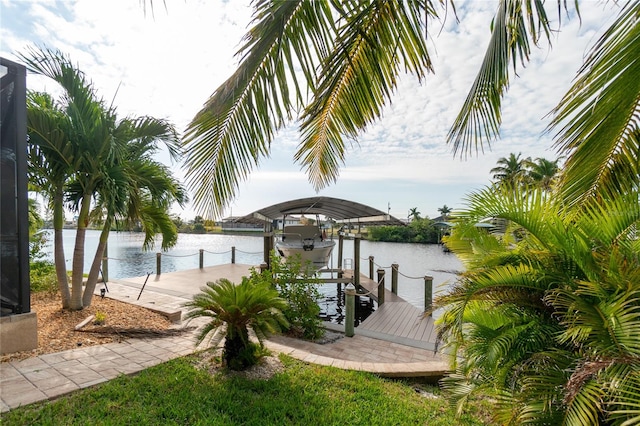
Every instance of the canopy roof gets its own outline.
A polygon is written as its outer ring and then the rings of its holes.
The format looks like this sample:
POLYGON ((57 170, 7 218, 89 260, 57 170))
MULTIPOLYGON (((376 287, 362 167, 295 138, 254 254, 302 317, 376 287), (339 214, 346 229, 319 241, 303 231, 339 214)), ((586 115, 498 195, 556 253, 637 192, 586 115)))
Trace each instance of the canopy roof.
POLYGON ((283 217, 286 215, 318 214, 334 220, 339 223, 351 223, 371 225, 405 225, 405 223, 382 211, 359 203, 335 198, 318 196, 287 201, 263 208, 235 220, 235 222, 260 224, 271 223, 275 220, 283 217))

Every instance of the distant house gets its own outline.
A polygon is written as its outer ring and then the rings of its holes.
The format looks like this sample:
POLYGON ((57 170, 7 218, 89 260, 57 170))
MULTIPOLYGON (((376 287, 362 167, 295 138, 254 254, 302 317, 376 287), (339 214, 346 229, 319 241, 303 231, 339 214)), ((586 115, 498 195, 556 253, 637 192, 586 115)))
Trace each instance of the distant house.
MULTIPOLYGON (((300 219, 299 217, 291 216, 286 216, 284 223, 284 226, 300 225, 300 219)), ((283 228, 283 220, 284 219, 281 218, 274 220, 273 225, 274 229, 277 229, 282 230, 283 228)))
POLYGON ((264 230, 263 225, 259 225, 247 223, 239 223, 235 221, 240 218, 236 216, 228 216, 230 217, 223 218, 221 222, 221 227, 223 232, 260 232, 264 230))

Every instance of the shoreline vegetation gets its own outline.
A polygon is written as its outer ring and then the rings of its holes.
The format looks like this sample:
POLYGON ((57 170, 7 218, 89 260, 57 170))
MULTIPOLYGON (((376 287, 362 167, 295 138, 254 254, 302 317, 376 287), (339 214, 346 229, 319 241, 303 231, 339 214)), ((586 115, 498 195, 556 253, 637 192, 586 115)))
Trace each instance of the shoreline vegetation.
MULTIPOLYGON (((369 241, 429 244, 439 244, 445 233, 442 227, 436 226, 437 221, 427 218, 414 219, 405 226, 375 226, 360 230, 358 234, 364 239, 369 241)), ((216 234, 239 235, 261 235, 264 230, 255 228, 226 230, 219 224, 211 224, 212 221, 196 220, 186 222, 179 219, 174 219, 178 233, 189 234, 216 234)), ((353 235, 355 229, 348 229, 334 228, 328 233, 336 238, 339 232, 344 232, 348 239, 353 235)), ((114 227, 111 231, 143 232, 142 228, 120 229, 114 227)), ((75 229, 75 224, 68 224, 63 229, 75 229)), ((100 226, 97 224, 87 229, 101 230, 100 226)), ((54 230, 46 222, 43 229, 54 230)))

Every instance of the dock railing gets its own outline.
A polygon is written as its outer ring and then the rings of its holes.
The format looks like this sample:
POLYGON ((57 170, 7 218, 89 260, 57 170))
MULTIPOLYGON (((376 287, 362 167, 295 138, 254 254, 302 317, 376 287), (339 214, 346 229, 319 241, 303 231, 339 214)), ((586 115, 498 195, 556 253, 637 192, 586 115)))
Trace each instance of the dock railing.
POLYGON ((375 259, 372 255, 367 258, 363 258, 360 260, 368 260, 369 264, 369 279, 374 280, 374 276, 373 272, 376 266, 378 289, 378 303, 379 305, 384 303, 384 296, 386 269, 391 269, 391 292, 396 295, 398 295, 398 277, 399 275, 407 279, 416 280, 423 280, 424 284, 424 311, 430 315, 432 314, 433 306, 433 277, 428 275, 415 277, 409 276, 400 272, 398 263, 394 263, 385 268, 375 263, 375 259))
MULTIPOLYGON (((353 269, 353 282, 357 287, 359 284, 360 264, 360 260, 368 260, 368 265, 369 279, 374 280, 378 283, 377 294, 376 294, 379 306, 385 302, 385 295, 384 297, 385 286, 386 270, 390 268, 391 276, 391 292, 398 296, 398 284, 399 276, 412 280, 422 280, 424 284, 424 311, 431 315, 433 307, 433 277, 428 275, 420 276, 409 276, 400 272, 398 263, 394 263, 389 266, 382 266, 375 263, 375 258, 372 254, 366 258, 359 258, 359 250, 357 250, 355 259, 344 259, 344 269, 353 269), (374 270, 377 274, 377 280, 374 276, 374 270)), ((184 258, 198 256, 198 267, 202 270, 205 266, 205 254, 220 256, 230 254, 230 263, 235 265, 238 252, 247 255, 255 255, 262 254, 262 252, 246 252, 238 249, 233 245, 229 251, 217 252, 201 249, 196 253, 182 255, 157 252, 155 255, 156 259, 156 275, 161 275, 162 271, 162 257, 184 258)), ((108 261, 129 261, 132 259, 121 259, 107 256, 107 250, 103 258, 102 268, 103 282, 108 282, 108 261)))

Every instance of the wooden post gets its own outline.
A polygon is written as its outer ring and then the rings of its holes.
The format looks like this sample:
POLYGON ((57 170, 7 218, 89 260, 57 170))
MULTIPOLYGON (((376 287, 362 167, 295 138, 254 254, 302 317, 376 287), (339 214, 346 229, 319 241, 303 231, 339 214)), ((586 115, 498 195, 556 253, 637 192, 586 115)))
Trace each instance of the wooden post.
POLYGON ((370 255, 369 258, 369 277, 372 281, 374 278, 374 256, 370 255))
POLYGON ((261 263, 260 266, 260 271, 261 273, 267 270, 268 269, 268 265, 265 263, 261 263))
POLYGON ((338 269, 342 269, 343 263, 343 248, 344 236, 341 234, 339 234, 338 239, 338 266, 337 264, 338 269))
POLYGON ((156 254, 156 273, 157 275, 161 275, 161 254, 162 253, 158 252, 156 254))
POLYGON ((377 289, 378 297, 378 306, 381 306, 385 301, 385 270, 383 269, 379 269, 377 270, 378 282, 378 291, 377 289))
POLYGON ((354 239, 354 281, 355 286, 358 287, 360 284, 360 237, 356 236, 354 239))
POLYGON ((398 278, 399 266, 396 262, 391 265, 392 274, 391 289, 392 293, 397 295, 398 293, 398 278))
POLYGON ((235 264, 236 256, 236 247, 234 246, 232 246, 231 251, 231 264, 235 264))
POLYGON ((204 265, 204 251, 203 249, 199 249, 199 269, 203 269, 204 265))
POLYGON ((432 302, 433 288, 432 290, 433 284, 433 277, 429 276, 424 276, 424 287, 425 301, 424 299, 425 312, 428 312, 431 317, 432 314, 432 302))
POLYGON ((272 239, 272 233, 270 232, 265 232, 264 235, 264 239, 263 246, 264 254, 263 258, 264 262, 267 266, 267 269, 271 268, 270 267, 270 254, 272 247, 273 244, 272 239))
POLYGON ((354 337, 355 308, 355 299, 356 291, 355 286, 350 282, 345 288, 346 309, 345 318, 345 336, 350 337, 354 337))

